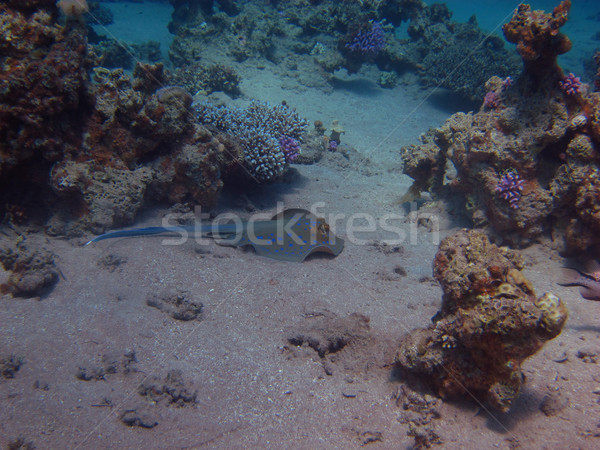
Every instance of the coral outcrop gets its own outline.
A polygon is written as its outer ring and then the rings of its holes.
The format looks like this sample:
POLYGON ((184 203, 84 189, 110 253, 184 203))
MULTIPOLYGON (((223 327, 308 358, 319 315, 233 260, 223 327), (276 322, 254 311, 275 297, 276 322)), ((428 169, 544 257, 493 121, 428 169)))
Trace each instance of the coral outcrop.
MULTIPOLYGON (((174 202, 191 202, 204 207, 214 207, 222 187, 221 174, 229 163, 234 163, 240 155, 234 144, 224 145, 205 128, 195 122, 191 107, 192 97, 185 89, 175 86, 159 87, 164 84, 163 65, 147 65, 137 64, 132 80, 121 70, 97 70, 96 106, 86 125, 87 135, 83 144, 76 154, 67 155, 52 168, 50 183, 53 191, 75 206, 82 216, 76 223, 97 232, 132 222, 138 210, 150 199, 174 202)), ((64 234, 66 225, 74 219, 60 210, 50 222, 50 232, 64 234)))
POLYGON ((510 22, 503 26, 503 33, 508 41, 517 45, 517 51, 523 59, 526 71, 532 74, 541 75, 545 72, 558 69, 556 59, 558 55, 568 52, 571 48, 571 43, 568 37, 560 32, 560 28, 567 22, 572 0, 564 0, 549 14, 536 9, 532 11, 529 4, 520 4, 510 22))
MULTIPOLYGON (((162 65, 137 64, 131 78, 120 69, 112 71, 99 67, 93 67, 87 52, 86 29, 80 12, 68 9, 73 2, 60 2, 68 17, 61 15, 55 1, 26 1, 0 3, 0 48, 2 52, 0 80, 0 211, 4 221, 17 227, 25 223, 44 225, 50 234, 80 234, 86 230, 101 232, 109 228, 131 223, 139 209, 149 200, 168 200, 172 202, 191 202, 203 207, 214 207, 222 186, 221 175, 240 160, 241 150, 225 135, 223 143, 204 127, 198 124, 191 108, 192 98, 185 88, 167 85, 162 65), (91 71, 94 75, 93 84, 87 77, 91 71)), ((13 282, 14 292, 29 290, 13 282)), ((18 274, 18 267, 10 270, 18 274)))
POLYGON ((176 69, 166 76, 169 84, 185 87, 188 92, 195 94, 199 92, 210 94, 217 91, 223 92, 232 97, 240 96, 241 92, 239 85, 241 79, 237 73, 231 67, 220 64, 216 64, 209 66, 205 66, 199 63, 193 63, 176 69))
POLYGON ((0 264, 6 270, 11 272, 6 284, 0 284, 0 293, 6 293, 18 297, 33 297, 42 296, 48 293, 59 280, 59 272, 55 264, 55 255, 43 248, 44 242, 34 242, 21 237, 14 243, 10 243, 5 238, 0 244, 0 264))
POLYGON ((520 367, 524 360, 539 351, 545 342, 559 335, 567 318, 566 308, 559 298, 549 293, 537 297, 531 284, 522 273, 523 261, 516 252, 493 245, 482 232, 474 230, 462 230, 441 242, 433 264, 433 273, 443 289, 442 307, 428 327, 415 329, 403 337, 396 358, 396 363, 403 372, 424 377, 442 397, 475 396, 478 400, 485 401, 500 411, 507 411, 518 396, 525 378, 520 367))
POLYGON ((573 75, 564 76, 555 59, 566 46, 568 39, 560 34, 558 28, 566 19, 569 2, 564 0, 552 15, 522 7, 517 10, 513 18, 504 28, 506 34, 515 40, 518 32, 525 71, 516 79, 493 77, 485 84, 487 94, 478 113, 456 113, 440 129, 430 131, 421 138, 421 143, 401 149, 406 173, 415 179, 415 190, 424 189, 439 193, 448 189, 464 193, 466 212, 476 226, 487 227, 500 233, 508 242, 518 245, 526 245, 537 240, 545 233, 551 233, 554 238, 564 235, 564 240, 556 239, 554 245, 571 253, 580 253, 600 245, 600 200, 595 199, 592 194, 599 183, 600 154, 600 94, 592 92, 573 75))

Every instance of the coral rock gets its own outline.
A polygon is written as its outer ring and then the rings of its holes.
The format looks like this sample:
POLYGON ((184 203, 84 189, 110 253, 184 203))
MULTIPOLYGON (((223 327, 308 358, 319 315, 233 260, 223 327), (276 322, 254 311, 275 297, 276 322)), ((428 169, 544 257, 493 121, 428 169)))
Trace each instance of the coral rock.
POLYGON ((539 351, 545 342, 559 335, 567 318, 566 308, 559 298, 548 292, 537 299, 531 284, 518 269, 522 267, 521 259, 515 252, 494 246, 480 231, 463 230, 442 241, 434 262, 434 275, 444 291, 442 308, 434 318, 431 326, 414 330, 402 338, 395 362, 406 373, 424 375, 442 398, 472 394, 486 401, 501 411, 507 411, 519 393, 524 381, 521 365, 524 360, 539 351))
POLYGON ((532 10, 529 4, 520 4, 509 22, 503 26, 504 35, 509 42, 517 44, 517 50, 523 59, 526 71, 535 74, 540 74, 545 71, 557 70, 556 59, 558 55, 568 52, 571 48, 571 43, 568 37, 560 33, 559 29, 566 23, 571 4, 571 0, 563 0, 553 11, 551 15, 540 10, 532 10))

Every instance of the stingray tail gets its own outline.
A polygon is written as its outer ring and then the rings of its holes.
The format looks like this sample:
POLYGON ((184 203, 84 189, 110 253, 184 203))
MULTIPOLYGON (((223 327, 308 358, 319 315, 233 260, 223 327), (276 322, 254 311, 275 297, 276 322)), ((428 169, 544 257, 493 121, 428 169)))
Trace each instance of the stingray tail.
POLYGON ((84 244, 84 246, 103 240, 107 239, 124 237, 145 236, 156 235, 166 233, 179 233, 189 231, 186 227, 147 227, 145 228, 137 228, 126 230, 119 230, 106 233, 98 236, 84 244))

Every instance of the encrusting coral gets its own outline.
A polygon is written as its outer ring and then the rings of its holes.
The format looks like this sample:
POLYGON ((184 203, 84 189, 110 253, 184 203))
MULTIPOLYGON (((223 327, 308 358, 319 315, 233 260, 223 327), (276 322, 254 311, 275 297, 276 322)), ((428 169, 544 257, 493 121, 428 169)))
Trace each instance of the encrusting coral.
POLYGON ((443 240, 436 255, 433 266, 434 277, 439 281, 443 291, 442 307, 428 327, 415 329, 403 337, 396 358, 397 366, 408 374, 424 376, 441 397, 475 395, 478 400, 486 401, 500 411, 507 411, 518 396, 525 378, 520 367, 524 360, 539 351, 545 342, 559 335, 567 318, 566 308, 559 298, 549 293, 537 297, 531 284, 520 271, 523 266, 523 260, 516 252, 493 245, 482 232, 474 230, 462 230, 443 240))
MULTIPOLYGON (((67 155, 51 170, 51 188, 71 202, 80 204, 79 209, 86 212, 79 222, 97 232, 132 222, 138 210, 150 199, 179 203, 188 201, 204 207, 214 207, 223 184, 221 176, 230 164, 241 163, 240 149, 228 139, 225 144, 206 128, 196 123, 191 107, 192 97, 185 89, 177 86, 164 86, 163 66, 137 64, 131 80, 121 69, 98 72, 95 109, 86 124, 87 135, 83 145, 75 155, 67 155)), ((59 212, 51 222, 51 231, 61 233, 64 218, 59 212)))
POLYGON ((10 172, 23 164, 36 164, 40 166, 50 164, 60 158, 64 147, 76 146, 82 141, 78 133, 81 129, 82 121, 73 119, 85 117, 85 107, 93 101, 87 73, 90 67, 90 62, 87 56, 85 30, 78 21, 70 21, 62 27, 55 18, 58 14, 54 1, 31 1, 23 2, 1 2, 0 7, 0 81, 2 85, 0 97, 0 174, 5 181, 10 172))

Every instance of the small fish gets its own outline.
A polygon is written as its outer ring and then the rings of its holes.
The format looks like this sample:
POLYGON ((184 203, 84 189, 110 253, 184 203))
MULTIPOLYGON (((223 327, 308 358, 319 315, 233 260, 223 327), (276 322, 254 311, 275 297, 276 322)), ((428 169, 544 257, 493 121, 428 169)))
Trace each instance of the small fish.
POLYGON ((588 272, 584 272, 578 269, 572 268, 562 268, 562 280, 557 284, 564 286, 579 286, 581 296, 587 300, 600 301, 600 265, 597 263, 593 263, 587 267, 588 272))
POLYGON ((211 224, 187 226, 163 227, 149 227, 115 231, 100 235, 84 244, 88 245, 106 239, 124 237, 160 235, 186 232, 202 234, 202 236, 214 238, 218 244, 232 246, 252 246, 259 255, 279 260, 286 261, 302 262, 308 256, 314 253, 328 253, 336 256, 340 254, 344 247, 344 241, 330 232, 329 226, 323 218, 318 218, 309 211, 302 209, 288 209, 273 216, 271 220, 249 221, 239 223, 211 224))

